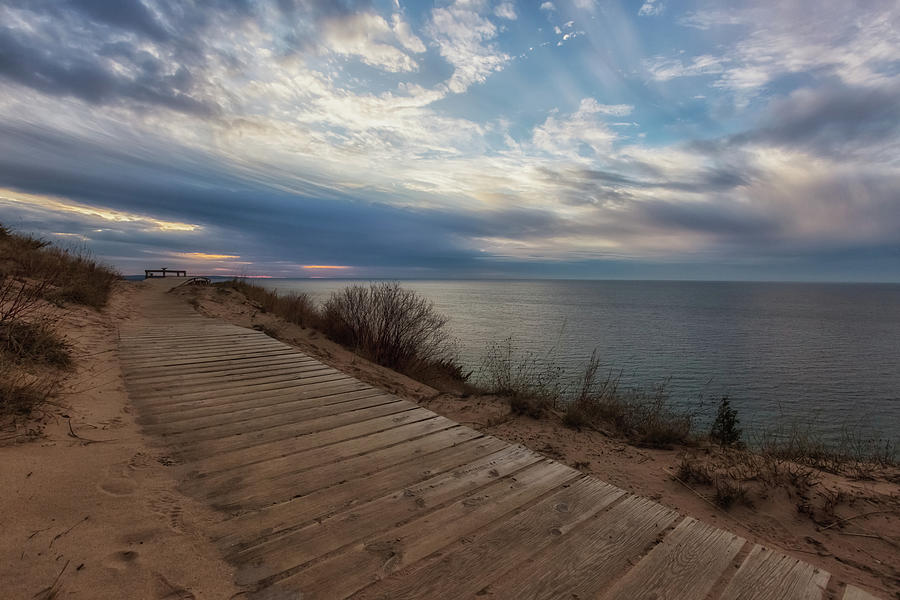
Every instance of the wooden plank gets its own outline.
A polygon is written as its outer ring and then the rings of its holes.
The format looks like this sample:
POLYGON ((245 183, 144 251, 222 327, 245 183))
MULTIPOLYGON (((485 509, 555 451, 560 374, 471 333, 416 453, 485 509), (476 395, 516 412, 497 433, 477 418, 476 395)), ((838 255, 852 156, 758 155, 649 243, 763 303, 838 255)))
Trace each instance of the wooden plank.
POLYGON ((234 365, 201 372, 189 373, 180 370, 176 373, 163 376, 152 375, 147 377, 129 376, 129 384, 136 387, 143 384, 152 384, 173 386, 190 385, 212 381, 224 376, 232 376, 272 369, 279 366, 285 367, 293 365, 299 367, 318 365, 328 366, 301 355, 289 354, 274 359, 262 360, 252 363, 244 362, 234 365))
POLYGON ((238 351, 231 353, 223 353, 201 358, 171 360, 152 366, 140 366, 125 362, 122 367, 123 373, 126 377, 136 373, 140 374, 161 373, 171 372, 174 368, 183 369, 202 366, 217 365, 224 365, 242 361, 249 358, 270 357, 295 353, 291 348, 271 348, 252 351, 238 351))
MULTIPOLYGON (((202 440, 191 440, 188 435, 180 439, 172 437, 169 445, 174 446, 180 459, 191 461, 232 452, 237 452, 264 444, 282 441, 318 430, 322 423, 316 419, 287 421, 279 425, 234 433, 228 436, 202 440)), ((335 424, 350 423, 364 419, 366 415, 359 413, 369 408, 361 408, 354 411, 336 411, 330 416, 335 424)), ((372 409, 382 410, 386 414, 416 406, 396 399, 394 401, 376 404, 372 409)), ((329 417, 324 415, 320 418, 329 417)))
POLYGON ((303 473, 316 467, 358 457, 367 457, 381 453, 382 460, 392 455, 400 459, 404 458, 402 446, 412 443, 419 437, 457 427, 457 423, 436 415, 430 419, 401 425, 391 429, 327 446, 317 448, 228 471, 220 476, 212 476, 202 483, 209 497, 215 497, 218 505, 239 506, 258 506, 260 501, 264 503, 279 493, 289 494, 300 485, 305 484, 303 473))
POLYGON ((303 378, 321 377, 325 375, 339 375, 343 377, 347 375, 330 367, 319 364, 308 365, 281 365, 270 368, 255 369, 248 372, 234 375, 224 374, 206 381, 194 382, 165 382, 136 384, 128 381, 129 390, 144 401, 149 402, 157 398, 183 398, 195 393, 199 394, 215 390, 229 390, 234 388, 280 381, 303 378))
POLYGON ((213 526, 212 537, 222 549, 230 554, 255 545, 296 529, 305 524, 368 501, 394 490, 402 488, 484 457, 506 451, 509 445, 492 437, 479 437, 456 444, 432 445, 432 452, 420 455, 415 460, 392 465, 352 480, 343 480, 332 486, 320 489, 299 497, 255 511, 246 513, 224 522, 213 526))
POLYGON ((230 357, 235 355, 280 350, 294 350, 282 343, 269 339, 267 340, 258 340, 231 345, 221 348, 205 348, 194 351, 185 351, 171 350, 161 355, 157 355, 147 358, 128 360, 130 370, 169 366, 173 367, 223 357, 230 357))
POLYGON ((321 406, 379 395, 388 395, 381 391, 371 388, 366 388, 345 392, 334 393, 328 390, 316 395, 298 398, 292 395, 275 395, 267 397, 255 397, 253 402, 243 402, 238 404, 218 405, 167 413, 159 413, 146 418, 142 417, 138 419, 139 423, 145 426, 145 430, 156 431, 155 426, 171 425, 181 429, 240 421, 247 418, 280 414, 289 414, 295 410, 313 406, 321 406))
POLYGON ((398 525, 387 532, 353 544, 337 554, 303 569, 299 568, 280 574, 290 579, 279 583, 279 588, 299 591, 305 600, 321 598, 336 599, 345 598, 362 588, 416 562, 455 541, 531 505, 544 495, 582 476, 579 472, 551 461, 542 461, 513 476, 481 489, 476 493, 417 519, 398 525))
POLYGON ((404 424, 431 418, 435 414, 430 411, 399 402, 395 402, 355 411, 338 413, 305 422, 310 431, 284 439, 248 447, 225 453, 205 456, 200 460, 192 463, 183 471, 194 479, 206 477, 232 469, 306 450, 383 431, 404 424))
POLYGON ((210 499, 212 506, 225 510, 255 510, 274 503, 283 502, 350 479, 363 476, 399 463, 416 460, 420 456, 444 447, 480 437, 477 432, 465 427, 455 426, 411 440, 340 461, 323 464, 312 469, 291 473, 270 481, 263 487, 244 490, 222 497, 213 495, 210 499))
POLYGON ((749 554, 722 594, 721 600, 819 600, 824 597, 824 592, 830 577, 828 573, 797 559, 759 545, 754 545, 749 554))
POLYGON ((607 600, 626 598, 637 600, 674 600, 706 597, 745 543, 744 539, 720 529, 707 525, 688 517, 683 520, 676 528, 639 563, 601 597, 607 600))
POLYGON ((168 340, 154 343, 142 343, 131 348, 122 348, 122 355, 126 360, 136 362, 162 357, 175 352, 183 354, 209 350, 219 350, 237 347, 244 347, 258 343, 265 343, 269 345, 274 345, 281 343, 265 335, 233 335, 215 336, 204 335, 195 336, 189 341, 168 340))
POLYGON ((142 418, 150 422, 154 419, 164 422, 181 411, 196 410, 217 407, 224 411, 262 405, 282 399, 292 398, 297 400, 315 398, 351 391, 368 390, 384 393, 383 390, 379 390, 350 377, 347 381, 342 379, 311 384, 300 381, 282 387, 231 396, 220 396, 161 405, 141 407, 142 418))
POLYGON ((146 401, 156 398, 175 397, 183 397, 189 394, 213 390, 223 390, 239 386, 283 380, 291 375, 307 377, 315 377, 327 374, 339 374, 346 377, 346 374, 321 364, 298 364, 294 363, 265 366, 234 374, 226 372, 214 377, 206 378, 198 381, 160 380, 149 382, 138 382, 128 381, 129 390, 146 401))
POLYGON ((227 386, 221 389, 217 388, 212 388, 199 392, 182 395, 173 394, 167 397, 159 397, 143 398, 135 395, 143 410, 164 412, 183 408, 201 406, 205 403, 226 404, 231 398, 238 402, 242 398, 252 394, 271 391, 286 390, 299 387, 304 388, 312 388, 318 384, 334 384, 338 382, 356 385, 360 385, 357 379, 338 373, 308 377, 297 376, 293 378, 268 383, 240 386, 227 386))
MULTIPOLYGON (((212 424, 206 427, 186 428, 176 425, 176 429, 168 430, 162 434, 170 444, 196 444, 203 441, 220 439, 234 435, 244 436, 262 430, 282 426, 287 420, 287 414, 276 414, 267 416, 251 417, 239 421, 220 424, 212 424)), ((333 415, 386 404, 402 403, 403 408, 412 408, 417 405, 384 394, 377 394, 340 402, 322 403, 313 400, 309 407, 300 403, 290 415, 290 423, 298 423, 312 421, 324 416, 333 415)), ((306 425, 305 431, 318 427, 317 423, 306 425)))
POLYGON ((199 365, 178 367, 177 372, 165 367, 154 369, 143 370, 132 373, 127 376, 129 381, 142 382, 155 379, 182 376, 188 377, 193 376, 202 376, 206 374, 243 368, 251 368, 258 365, 269 364, 281 360, 293 360, 304 355, 294 352, 284 352, 270 356, 266 355, 255 358, 251 358, 235 361, 216 361, 199 365))
POLYGON ((630 496, 609 510, 583 523, 575 532, 555 543, 506 574, 498 574, 498 580, 504 583, 492 589, 492 598, 524 599, 593 598, 599 595, 627 569, 629 565, 644 554, 663 531, 678 518, 677 513, 649 500, 630 496))
POLYGON ((847 585, 843 595, 842 600, 879 600, 877 597, 853 585, 847 585))
POLYGON ((470 598, 482 595, 490 596, 490 584, 497 582, 498 577, 577 528, 579 524, 603 510, 625 494, 622 490, 589 478, 583 478, 560 490, 528 509, 509 519, 457 542, 450 548, 434 555, 391 577, 383 580, 357 594, 354 598, 390 598, 394 600, 428 598, 470 598))
POLYGON ((235 554, 231 557, 240 567, 237 578, 238 585, 253 584, 313 560, 349 544, 392 528, 395 524, 419 517, 450 501, 477 491, 542 460, 541 456, 520 447, 510 447, 499 456, 490 456, 449 473, 440 474, 427 480, 373 500, 309 525, 267 543, 235 554))

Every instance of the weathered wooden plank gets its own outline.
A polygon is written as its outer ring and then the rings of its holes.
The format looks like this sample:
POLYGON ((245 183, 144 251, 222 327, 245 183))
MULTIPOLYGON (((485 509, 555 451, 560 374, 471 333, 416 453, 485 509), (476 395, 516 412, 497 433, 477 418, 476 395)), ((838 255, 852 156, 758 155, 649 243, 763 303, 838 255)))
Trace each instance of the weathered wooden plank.
POLYGON ((127 375, 137 372, 147 372, 154 368, 165 369, 181 368, 196 365, 214 363, 225 363, 229 361, 238 361, 248 358, 263 356, 275 356, 281 354, 294 354, 294 350, 285 346, 275 346, 273 347, 250 350, 245 350, 237 348, 232 351, 215 353, 208 355, 177 358, 160 358, 159 362, 151 364, 141 364, 128 362, 123 365, 123 373, 127 375))
POLYGON ((165 367, 134 372, 127 375, 129 381, 141 382, 155 379, 180 376, 202 376, 206 374, 242 368, 252 368, 258 365, 272 363, 279 360, 293 360, 302 355, 294 352, 285 351, 271 356, 266 355, 254 358, 230 361, 215 361, 194 366, 183 366, 174 371, 170 368, 165 367))
POLYGON ((417 438, 460 426, 452 421, 436 415, 428 419, 401 425, 395 428, 323 447, 319 447, 241 468, 233 469, 221 475, 208 478, 202 483, 209 497, 214 497, 218 505, 248 507, 263 504, 279 494, 289 494, 305 483, 303 473, 316 467, 354 458, 378 454, 382 460, 388 463, 388 456, 396 456, 398 460, 405 458, 403 445, 414 444, 417 438))
POLYGON ((286 367, 292 365, 300 367, 317 365, 328 366, 304 356, 296 354, 287 354, 273 359, 259 360, 253 363, 245 362, 234 365, 216 368, 200 372, 190 373, 179 369, 177 373, 170 372, 164 376, 153 375, 147 376, 129 375, 128 380, 131 385, 137 387, 141 385, 181 386, 212 381, 224 376, 233 376, 245 373, 257 372, 263 370, 270 370, 279 366, 286 367))
POLYGON ((445 503, 479 490, 540 461, 542 457, 523 448, 510 447, 499 459, 495 456, 476 461, 452 472, 438 475, 418 484, 410 486, 309 525, 270 542, 233 555, 233 560, 240 565, 237 581, 241 585, 254 584, 317 558, 351 543, 392 528, 395 524, 419 517, 445 503))
POLYGON ((296 400, 317 398, 344 392, 366 390, 385 393, 353 378, 347 380, 341 379, 310 384, 302 381, 292 383, 281 387, 241 394, 217 396, 180 402, 141 407, 142 419, 149 423, 156 418, 165 423, 172 415, 176 415, 181 411, 196 410, 217 407, 224 411, 264 405, 278 400, 296 399, 296 400))
POLYGON ((207 477, 213 474, 302 451, 386 430, 401 425, 427 419, 435 415, 431 411, 398 401, 360 410, 338 413, 305 422, 309 430, 289 438, 239 449, 231 452, 206 456, 200 460, 192 463, 184 470, 193 478, 207 477))
POLYGON ((841 600, 878 600, 877 597, 853 585, 847 585, 841 600))
POLYGON ((288 415, 297 410, 309 407, 320 406, 380 395, 388 395, 381 391, 371 388, 366 388, 347 392, 333 393, 329 390, 315 396, 298 398, 291 395, 278 395, 262 398, 258 397, 252 402, 244 402, 237 404, 217 405, 168 413, 161 413, 137 420, 148 431, 156 431, 155 426, 171 425, 183 430, 205 426, 218 425, 240 421, 248 418, 282 414, 288 415))
POLYGON ((195 393, 191 393, 181 396, 176 394, 166 397, 154 397, 146 399, 136 395, 134 399, 139 402, 143 410, 153 412, 166 412, 183 408, 201 406, 211 404, 226 404, 231 401, 239 402, 251 395, 258 393, 277 391, 284 391, 295 388, 303 388, 312 389, 317 385, 342 383, 354 385, 358 389, 362 385, 358 380, 339 373, 307 377, 299 376, 270 383, 227 387, 220 389, 210 389, 195 393))
POLYGON ((270 339, 268 340, 258 340, 231 345, 221 348, 206 348, 195 351, 183 351, 172 350, 163 354, 141 359, 128 360, 130 370, 167 366, 171 367, 200 362, 223 357, 231 357, 237 355, 283 350, 290 351, 294 349, 270 339))
POLYGON ((514 571, 498 577, 504 581, 503 585, 492 588, 492 598, 527 599, 593 598, 599 595, 625 571, 631 563, 643 555, 657 539, 678 517, 677 513, 649 500, 630 496, 609 510, 585 522, 575 531, 517 567, 514 571))
MULTIPOLYGON (((170 444, 188 445, 210 440, 216 440, 235 435, 245 436, 254 432, 283 425, 286 419, 284 414, 274 414, 247 418, 239 421, 194 428, 184 428, 177 424, 171 429, 161 433, 170 444)), ((376 394, 341 402, 321 403, 314 400, 311 406, 303 406, 301 402, 291 414, 290 422, 298 424, 307 421, 311 421, 324 416, 333 415, 393 403, 404 403, 406 408, 411 408, 415 405, 385 394, 376 394)), ((307 424, 307 427, 318 427, 318 423, 307 424)))
POLYGON ((725 571, 745 543, 744 539, 720 529, 699 522, 688 516, 676 528, 639 563, 601 597, 607 600, 626 598, 636 600, 675 600, 705 597, 725 571))
POLYGON ((440 598, 448 600, 457 598, 490 597, 491 584, 504 585, 497 578, 575 529, 584 521, 606 508, 625 494, 622 490, 589 478, 583 478, 565 487, 528 509, 489 528, 466 537, 447 549, 367 588, 353 597, 370 599, 379 598, 403 599, 440 598))
POLYGON ((747 557, 722 594, 721 600, 819 600, 824 597, 824 592, 829 579, 829 574, 809 564, 779 552, 755 544, 747 557))
POLYGON ((356 543, 335 555, 302 569, 287 573, 289 580, 279 583, 280 588, 298 590, 305 599, 329 598, 334 599, 345 598, 362 588, 416 562, 456 540, 479 530, 537 501, 544 495, 581 476, 580 472, 550 461, 542 461, 509 478, 479 490, 474 494, 412 521, 401 524, 382 534, 356 543))
MULTIPOLYGON (((267 480, 266 484, 220 496, 212 495, 210 500, 214 507, 226 510, 254 510, 329 486, 351 478, 360 477, 398 463, 415 460, 420 456, 449 443, 459 443, 481 436, 477 432, 466 427, 454 426, 425 436, 361 454, 340 461, 323 464, 317 467, 299 472, 282 473, 278 478, 267 480)), ((435 428, 445 424, 439 421, 434 423, 435 428)))
POLYGON ((244 548, 253 546, 335 512, 353 507, 400 488, 417 483, 431 476, 457 468, 468 463, 506 450, 509 445, 494 438, 478 437, 452 445, 452 440, 432 440, 430 445, 431 451, 417 456, 412 460, 392 465, 355 478, 342 480, 332 486, 322 488, 279 504, 274 504, 259 510, 243 514, 213 527, 212 536, 221 548, 231 554, 244 548))
POLYGON ((226 390, 239 387, 293 379, 316 377, 336 374, 347 377, 344 373, 319 363, 311 364, 291 364, 260 368, 237 374, 226 373, 206 380, 196 381, 162 381, 137 383, 132 381, 127 382, 130 392, 148 402, 157 398, 186 397, 190 394, 218 390, 226 390))

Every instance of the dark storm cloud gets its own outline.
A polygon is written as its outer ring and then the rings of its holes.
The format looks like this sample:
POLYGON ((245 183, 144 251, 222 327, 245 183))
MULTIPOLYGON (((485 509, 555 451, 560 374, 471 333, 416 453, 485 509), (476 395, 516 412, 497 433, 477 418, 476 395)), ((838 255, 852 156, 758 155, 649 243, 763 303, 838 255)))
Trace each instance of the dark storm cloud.
POLYGON ((706 203, 700 204, 661 202, 643 202, 639 209, 646 222, 662 227, 711 234, 725 238, 749 238, 758 243, 768 239, 777 239, 782 224, 773 216, 758 214, 723 203, 706 203))
POLYGON ((172 36, 156 19, 153 15, 140 0, 70 0, 69 4, 90 19, 135 32, 157 40, 165 40, 172 36))
POLYGON ((822 88, 797 90, 786 97, 773 100, 756 126, 744 132, 720 139, 692 141, 688 144, 688 148, 713 156, 720 156, 724 153, 735 152, 746 145, 763 144, 784 147, 802 148, 810 152, 824 156, 841 157, 863 152, 877 155, 881 147, 896 142, 900 133, 900 85, 873 87, 834 85, 822 88))
POLYGON ((145 104, 153 104, 196 116, 210 116, 219 112, 219 107, 213 102, 196 98, 190 95, 193 81, 189 70, 182 66, 173 74, 166 74, 163 64, 147 52, 136 52, 129 46, 105 46, 103 51, 128 57, 133 70, 129 75, 118 74, 103 64, 95 54, 62 48, 48 49, 45 40, 0 26, 0 76, 47 94, 55 96, 71 96, 93 104, 103 104, 125 99, 145 104))

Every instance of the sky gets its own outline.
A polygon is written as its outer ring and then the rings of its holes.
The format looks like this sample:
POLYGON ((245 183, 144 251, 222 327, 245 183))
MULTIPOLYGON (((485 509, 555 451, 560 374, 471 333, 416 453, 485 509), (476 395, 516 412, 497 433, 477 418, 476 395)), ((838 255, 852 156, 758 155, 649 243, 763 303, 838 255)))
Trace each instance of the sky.
POLYGON ((420 278, 582 278, 900 281, 900 5, 894 0, 621 1, 395 0, 0 0, 0 223, 65 245, 85 247, 126 274, 164 266, 213 275, 420 278))

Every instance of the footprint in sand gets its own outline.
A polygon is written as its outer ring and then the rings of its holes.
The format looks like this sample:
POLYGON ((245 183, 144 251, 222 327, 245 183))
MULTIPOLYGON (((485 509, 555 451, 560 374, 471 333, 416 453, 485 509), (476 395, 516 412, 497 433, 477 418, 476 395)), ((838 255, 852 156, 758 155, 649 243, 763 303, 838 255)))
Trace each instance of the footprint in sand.
POLYGON ((167 491, 155 491, 151 493, 147 503, 148 508, 153 512, 165 518, 167 523, 172 530, 176 532, 184 532, 183 509, 176 496, 167 491))
POLYGON ((124 496, 132 494, 137 489, 137 485, 133 480, 126 478, 108 478, 99 484, 99 489, 108 494, 115 496, 124 496))
POLYGON ((135 481, 131 477, 132 468, 129 463, 120 463, 110 467, 107 472, 107 478, 102 481, 99 485, 99 489, 108 494, 115 496, 123 496, 133 494, 138 487, 135 481))
POLYGON ((188 590, 178 585, 172 583, 159 573, 155 573, 153 589, 154 593, 153 597, 158 600, 195 600, 196 596, 188 590))
POLYGON ((106 558, 103 562, 105 567, 117 570, 124 570, 138 566, 140 557, 138 552, 130 550, 124 550, 115 552, 108 556, 106 558))

